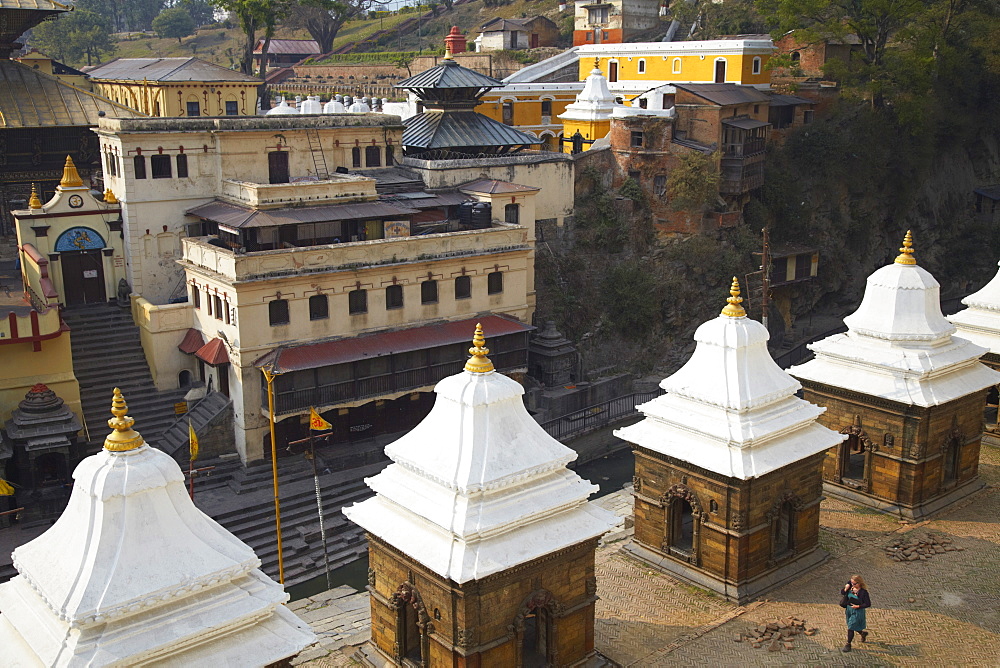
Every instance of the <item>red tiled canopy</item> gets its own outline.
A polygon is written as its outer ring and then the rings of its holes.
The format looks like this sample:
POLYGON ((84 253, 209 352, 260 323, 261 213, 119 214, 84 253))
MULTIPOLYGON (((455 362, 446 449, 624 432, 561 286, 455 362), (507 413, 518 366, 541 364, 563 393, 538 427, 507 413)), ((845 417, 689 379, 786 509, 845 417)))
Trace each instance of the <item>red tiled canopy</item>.
POLYGON ((217 336, 196 351, 195 356, 212 366, 219 366, 230 362, 225 344, 217 336))
POLYGON ((189 328, 186 333, 182 341, 178 346, 179 350, 187 354, 195 354, 200 348, 204 346, 204 339, 200 331, 193 328, 189 328))

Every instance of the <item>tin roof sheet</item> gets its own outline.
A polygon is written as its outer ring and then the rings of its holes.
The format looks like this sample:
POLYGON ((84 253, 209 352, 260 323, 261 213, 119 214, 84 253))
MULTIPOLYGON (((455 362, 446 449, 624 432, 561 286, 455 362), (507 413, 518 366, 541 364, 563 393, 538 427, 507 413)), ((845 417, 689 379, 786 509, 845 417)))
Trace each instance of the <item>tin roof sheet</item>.
POLYGON ((797 96, 780 94, 774 94, 770 96, 770 106, 774 107, 783 106, 795 106, 805 104, 815 104, 814 100, 811 100, 797 96))
POLYGON ((456 321, 436 323, 392 331, 372 333, 353 337, 296 346, 280 347, 261 357, 253 364, 259 367, 273 363, 273 370, 277 373, 309 369, 344 363, 396 353, 435 348, 469 341, 477 323, 481 324, 489 346, 489 340, 501 336, 531 331, 534 327, 508 317, 493 314, 480 317, 456 321))
MULTIPOLYGON (((302 55, 319 54, 321 53, 318 43, 314 40, 280 39, 271 39, 269 46, 269 54, 284 55, 302 55)), ((253 52, 259 55, 262 51, 262 44, 263 40, 258 40, 253 52)))
POLYGON ((722 119, 722 124, 747 130, 770 126, 770 123, 748 118, 727 119, 722 119))
POLYGON ((541 188, 532 187, 494 179, 481 179, 459 186, 460 190, 491 194, 500 194, 539 191, 541 188))
POLYGON ((509 147, 535 145, 542 143, 539 139, 473 111, 426 111, 404 121, 403 145, 407 146, 428 149, 458 149, 470 147, 509 147))
POLYGON ((405 216, 417 213, 418 209, 396 204, 380 201, 333 205, 321 205, 297 208, 287 208, 260 210, 216 200, 211 202, 188 209, 185 213, 230 227, 237 228, 265 227, 297 224, 381 217, 405 216))
POLYGON ((261 83, 259 79, 192 57, 180 58, 118 58, 88 71, 87 75, 96 80, 115 80, 171 82, 198 81, 261 83))
POLYGON ((54 11, 68 11, 72 10, 72 6, 67 4, 60 3, 53 0, 0 0, 0 9, 14 9, 31 10, 54 11))
POLYGON ((200 331, 193 328, 189 328, 180 344, 178 345, 178 349, 182 352, 189 354, 194 354, 205 345, 204 339, 200 331))
POLYGON ((132 118, 145 117, 141 113, 102 97, 63 82, 56 78, 15 61, 0 59, 0 128, 59 127, 97 125, 99 112, 103 111, 107 116, 132 118))
POLYGON ((219 366, 230 362, 226 347, 220 338, 216 337, 207 343, 195 352, 195 356, 212 366, 219 366))
POLYGON ((721 106, 760 102, 767 102, 771 97, 751 86, 747 86, 728 83, 714 83, 712 84, 674 84, 676 88, 689 92, 721 106))
POLYGON ((437 65, 425 71, 403 80, 394 86, 398 88, 418 90, 424 88, 440 89, 445 88, 470 88, 475 89, 504 87, 503 82, 459 65, 453 59, 444 59, 437 65))

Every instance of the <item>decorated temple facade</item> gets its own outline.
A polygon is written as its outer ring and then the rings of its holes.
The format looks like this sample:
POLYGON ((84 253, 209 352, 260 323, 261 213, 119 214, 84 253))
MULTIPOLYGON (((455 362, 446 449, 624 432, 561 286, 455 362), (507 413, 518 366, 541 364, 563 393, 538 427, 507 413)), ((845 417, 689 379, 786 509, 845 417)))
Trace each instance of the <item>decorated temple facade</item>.
POLYGON ((385 449, 393 463, 367 482, 377 495, 343 511, 366 530, 369 538, 372 639, 363 651, 369 665, 480 666, 579 665, 588 660, 601 661, 594 651, 595 553, 598 538, 616 524, 614 515, 586 501, 597 488, 566 468, 577 454, 548 436, 524 409, 521 385, 494 370, 481 328, 477 326, 472 354, 463 372, 440 381, 435 389, 437 396, 431 412, 417 427, 385 449))
POLYGON ((742 603, 793 578, 826 558, 818 543, 820 502, 822 497, 821 467, 825 451, 845 438, 816 422, 824 410, 795 396, 801 385, 777 366, 767 351, 767 328, 746 316, 735 277, 729 302, 718 317, 701 325, 695 333, 696 348, 686 365, 660 384, 667 393, 637 408, 645 417, 639 422, 614 433, 634 446, 635 538, 625 549, 652 566, 742 603))
POLYGON ((925 517, 980 488, 978 469, 986 393, 1000 381, 1000 374, 979 361, 987 349, 955 334, 957 328, 941 314, 939 284, 914 258, 911 237, 908 231, 898 258, 869 276, 865 295, 857 311, 845 319, 848 330, 812 344, 814 359, 789 371, 803 383, 804 398, 827 408, 820 422, 849 438, 826 453, 823 469, 826 492, 908 518, 925 517))

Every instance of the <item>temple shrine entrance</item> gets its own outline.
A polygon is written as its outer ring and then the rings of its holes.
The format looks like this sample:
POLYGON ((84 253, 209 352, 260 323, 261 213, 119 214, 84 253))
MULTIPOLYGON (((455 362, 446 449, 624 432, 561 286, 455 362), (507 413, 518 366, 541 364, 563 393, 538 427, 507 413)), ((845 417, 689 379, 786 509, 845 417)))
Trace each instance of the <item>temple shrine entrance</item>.
POLYGON ((99 250, 66 251, 60 254, 60 262, 62 267, 63 289, 66 306, 101 303, 107 301, 102 252, 99 250))

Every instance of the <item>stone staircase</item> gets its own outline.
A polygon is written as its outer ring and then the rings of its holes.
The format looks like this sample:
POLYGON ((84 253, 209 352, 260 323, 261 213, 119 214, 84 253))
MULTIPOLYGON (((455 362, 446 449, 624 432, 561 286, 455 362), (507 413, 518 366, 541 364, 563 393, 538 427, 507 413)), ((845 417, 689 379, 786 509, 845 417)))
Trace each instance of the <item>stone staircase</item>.
POLYGON ((99 449, 109 431, 106 421, 111 417, 110 410, 113 389, 119 386, 128 404, 130 415, 137 419, 137 428, 147 442, 157 446, 166 429, 175 422, 174 404, 183 400, 184 390, 161 392, 156 390, 140 342, 138 327, 134 325, 130 312, 113 304, 98 304, 64 309, 63 317, 71 331, 72 353, 75 374, 79 382, 85 425, 83 437, 88 441, 91 449, 99 449))
POLYGON ((172 424, 168 426, 161 437, 155 442, 156 446, 179 461, 182 465, 187 462, 189 455, 189 420, 197 434, 201 435, 207 425, 211 422, 221 413, 228 410, 232 404, 231 400, 221 393, 212 392, 189 407, 188 413, 176 418, 172 424))

